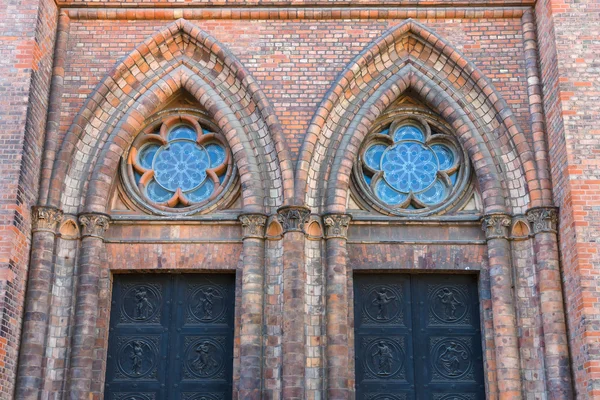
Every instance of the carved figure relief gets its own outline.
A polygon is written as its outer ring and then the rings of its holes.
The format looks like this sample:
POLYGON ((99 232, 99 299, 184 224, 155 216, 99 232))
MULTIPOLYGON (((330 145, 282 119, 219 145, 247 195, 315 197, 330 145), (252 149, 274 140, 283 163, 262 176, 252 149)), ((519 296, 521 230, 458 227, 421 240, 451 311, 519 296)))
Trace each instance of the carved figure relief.
POLYGON ((225 352, 222 345, 218 340, 223 338, 191 337, 186 337, 184 371, 184 376, 188 379, 216 378, 221 377, 224 363, 224 356, 225 352))
POLYGON ((160 286, 156 284, 148 284, 146 285, 125 285, 122 290, 121 317, 121 322, 138 323, 142 322, 149 323, 159 322, 160 318, 160 310, 162 298, 161 293, 160 286))
POLYGON ((157 338, 147 338, 137 337, 135 338, 120 338, 121 344, 118 353, 118 376, 125 379, 130 378, 136 379, 145 378, 151 378, 155 377, 157 356, 158 352, 156 344, 157 338))
POLYGON ((366 293, 365 301, 363 304, 364 314, 368 319, 364 322, 387 323, 401 321, 401 313, 402 309, 401 302, 400 288, 384 285, 371 286, 370 285, 364 288, 366 293))
POLYGON ((471 378, 472 374, 472 366, 471 353, 467 345, 465 345, 465 341, 458 338, 438 338, 437 343, 433 348, 431 358, 434 369, 437 373, 438 377, 444 380, 467 379, 471 378))
POLYGON ((458 285, 449 286, 447 285, 432 285, 428 287, 429 295, 429 323, 433 325, 446 324, 470 324, 469 311, 469 297, 465 287, 458 285))
POLYGON ((224 295, 219 287, 215 285, 203 285, 199 287, 197 286, 189 288, 192 292, 188 303, 189 316, 187 321, 192 322, 198 322, 207 323, 214 322, 221 318, 226 311, 226 307, 224 301, 224 295))
POLYGON ((391 379, 404 378, 403 368, 405 359, 405 353, 403 349, 404 345, 404 341, 402 337, 392 339, 377 337, 367 337, 363 343, 364 349, 363 358, 366 372, 373 378, 380 379, 391 379))

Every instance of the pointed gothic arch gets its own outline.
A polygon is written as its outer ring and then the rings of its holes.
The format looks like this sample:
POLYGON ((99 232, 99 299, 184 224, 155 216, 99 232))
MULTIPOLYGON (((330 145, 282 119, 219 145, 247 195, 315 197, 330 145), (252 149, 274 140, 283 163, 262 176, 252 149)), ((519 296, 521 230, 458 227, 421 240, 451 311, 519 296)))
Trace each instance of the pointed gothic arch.
POLYGON ((533 206, 551 204, 550 184, 543 174, 538 174, 538 160, 546 156, 533 151, 510 108, 493 84, 475 65, 450 44, 421 24, 410 19, 391 29, 365 49, 349 64, 328 92, 314 116, 301 150, 296 172, 296 200, 300 199, 314 209, 329 212, 344 212, 352 165, 357 147, 377 116, 384 112, 385 108, 409 89, 418 94, 421 99, 454 126, 463 145, 467 148, 486 201, 484 208, 486 213, 498 212, 519 213, 533 206))
POLYGON ((182 87, 195 97, 207 110, 227 137, 240 175, 244 202, 243 207, 246 212, 269 212, 284 204, 293 194, 292 166, 279 123, 264 94, 250 74, 234 56, 211 36, 186 20, 179 19, 157 32, 138 46, 118 63, 99 84, 83 105, 66 135, 54 166, 48 201, 49 206, 62 208, 69 213, 106 211, 110 181, 115 177, 119 157, 127 148, 147 118, 182 87))

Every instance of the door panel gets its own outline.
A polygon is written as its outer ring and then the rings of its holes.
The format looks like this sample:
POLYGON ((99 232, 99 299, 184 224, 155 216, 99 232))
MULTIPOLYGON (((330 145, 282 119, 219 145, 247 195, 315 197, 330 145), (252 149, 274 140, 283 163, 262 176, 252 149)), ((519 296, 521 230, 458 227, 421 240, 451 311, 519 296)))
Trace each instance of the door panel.
POLYGON ((357 357, 356 370, 357 398, 376 400, 406 400, 414 398, 414 376, 412 354, 412 309, 410 277, 406 275, 359 275, 360 279, 355 280, 355 349, 357 357))
POLYGON ((114 279, 106 378, 106 399, 125 400, 160 400, 164 399, 207 400, 219 400, 231 398, 234 302, 234 277, 230 275, 196 274, 175 275, 159 274, 132 274, 128 275, 116 275, 114 279))
POLYGON ((356 387, 358 399, 402 400, 406 399, 431 400, 472 400, 485 398, 479 317, 479 308, 476 275, 433 275, 379 274, 375 275, 355 275, 355 313, 356 387))

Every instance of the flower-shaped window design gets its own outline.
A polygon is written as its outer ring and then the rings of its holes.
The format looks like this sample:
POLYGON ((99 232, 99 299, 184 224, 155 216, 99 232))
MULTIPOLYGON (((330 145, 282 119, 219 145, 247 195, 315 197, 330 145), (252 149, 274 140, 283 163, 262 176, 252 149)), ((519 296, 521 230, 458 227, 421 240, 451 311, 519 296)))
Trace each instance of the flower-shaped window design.
POLYGON ((208 126, 202 126, 197 119, 190 116, 176 116, 159 122, 157 126, 151 127, 136 138, 129 153, 128 160, 128 175, 137 192, 145 202, 160 210, 194 207, 205 205, 222 193, 230 182, 233 171, 230 150, 223 136, 215 132, 208 126))
POLYGON ((454 138, 438 131, 433 131, 429 123, 421 118, 401 118, 381 127, 369 136, 362 147, 358 165, 360 184, 377 203, 381 204, 385 210, 415 212, 426 209, 430 210, 443 204, 454 194, 465 173, 462 162, 464 155, 462 150, 454 138))

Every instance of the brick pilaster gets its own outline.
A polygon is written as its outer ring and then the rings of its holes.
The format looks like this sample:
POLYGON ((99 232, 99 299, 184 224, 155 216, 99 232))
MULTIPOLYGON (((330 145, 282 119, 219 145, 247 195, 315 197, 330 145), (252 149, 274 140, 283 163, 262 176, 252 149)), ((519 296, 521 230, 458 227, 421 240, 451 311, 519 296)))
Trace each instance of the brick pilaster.
POLYGON ((50 300, 56 231, 63 216, 63 211, 49 207, 34 207, 32 214, 33 219, 32 238, 32 249, 23 322, 22 339, 18 367, 18 375, 15 396, 20 399, 38 400, 43 384, 43 364, 49 320, 50 300))
POLYGON ((527 214, 527 219, 531 224, 533 233, 539 286, 543 331, 545 346, 545 367, 547 383, 547 392, 550 399, 570 399, 574 397, 569 364, 569 352, 560 272, 558 246, 556 231, 558 219, 558 209, 551 207, 539 207, 530 209, 527 214))
POLYGON ((242 224, 243 246, 243 270, 242 283, 240 351, 240 378, 238 391, 240 399, 260 399, 262 395, 263 324, 264 286, 264 269, 265 245, 264 240, 267 217, 261 214, 245 214, 238 217, 242 224))
POLYGON ((350 215, 340 214, 329 214, 322 217, 325 229, 327 266, 326 273, 326 300, 327 304, 326 313, 327 325, 326 329, 327 341, 326 362, 327 376, 327 385, 326 398, 331 399, 349 399, 348 375, 349 371, 348 336, 349 325, 348 320, 348 285, 347 260, 348 256, 346 247, 347 237, 347 230, 351 219, 350 215))
POLYGON ((74 400, 85 399, 89 398, 92 379, 92 373, 94 361, 94 352, 96 337, 96 322, 98 311, 98 304, 100 284, 101 254, 104 247, 104 234, 108 227, 110 219, 108 215, 97 213, 88 213, 79 215, 79 222, 81 226, 81 245, 78 266, 77 292, 76 296, 73 335, 70 363, 69 387, 67 398, 74 400))
POLYGON ((304 324, 305 268, 305 254, 304 247, 305 225, 308 219, 310 212, 308 208, 300 206, 285 206, 278 209, 278 217, 284 231, 283 240, 283 333, 282 360, 282 398, 287 399, 304 399, 305 385, 305 328, 304 324))
POLYGON ((513 288, 513 274, 510 256, 509 229, 511 225, 511 217, 505 214, 489 214, 483 218, 483 228, 485 232, 487 241, 491 286, 493 321, 499 396, 501 400, 514 400, 522 398, 522 387, 520 373, 520 364, 519 345, 517 331, 515 304, 513 288))

